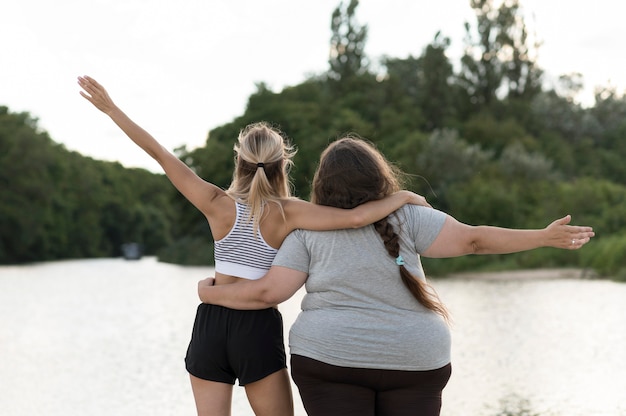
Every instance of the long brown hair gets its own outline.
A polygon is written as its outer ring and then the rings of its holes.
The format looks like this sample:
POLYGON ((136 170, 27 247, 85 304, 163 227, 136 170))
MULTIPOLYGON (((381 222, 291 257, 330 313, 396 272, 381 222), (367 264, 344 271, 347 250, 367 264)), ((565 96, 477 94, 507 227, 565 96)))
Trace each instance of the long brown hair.
MULTIPOLYGON (((370 142, 354 136, 348 136, 331 143, 322 153, 319 165, 313 180, 311 199, 313 203, 349 209, 368 201, 381 199, 401 189, 403 174, 396 166, 391 164, 370 142)), ((427 282, 412 275, 403 264, 398 264, 402 281, 415 298, 425 307, 439 314, 448 320, 448 312, 432 286, 427 282)), ((387 217, 374 223, 374 227, 381 237, 387 251, 392 258, 397 259, 400 255, 399 237, 387 217)))
POLYGON ((227 193, 234 198, 250 205, 250 217, 254 224, 254 230, 256 231, 262 218, 266 202, 275 202, 284 216, 280 200, 291 197, 291 185, 288 174, 293 162, 292 159, 296 151, 281 131, 265 122, 258 122, 249 125, 242 129, 234 146, 235 156, 235 168, 232 181, 227 193))

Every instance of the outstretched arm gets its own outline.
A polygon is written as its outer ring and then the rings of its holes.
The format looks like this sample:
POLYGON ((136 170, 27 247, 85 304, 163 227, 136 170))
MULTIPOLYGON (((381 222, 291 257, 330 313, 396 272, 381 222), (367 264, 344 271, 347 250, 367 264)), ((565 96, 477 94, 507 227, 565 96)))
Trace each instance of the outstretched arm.
POLYGON ((554 221, 544 229, 511 229, 489 226, 472 226, 461 223, 452 217, 448 216, 440 233, 433 243, 422 255, 426 257, 442 258, 447 257, 455 257, 470 254, 504 254, 525 251, 543 247, 550 247, 573 250, 581 248, 595 235, 592 228, 587 226, 575 226, 569 225, 572 216, 568 215, 560 219, 554 221))
POLYGON ((216 186, 198 177, 192 170, 173 154, 166 149, 146 131, 129 118, 112 100, 104 87, 91 77, 87 76, 78 77, 78 83, 83 90, 79 93, 97 108, 110 117, 127 136, 150 156, 159 163, 172 183, 189 201, 206 214, 209 210, 210 203, 221 190, 216 186))
POLYGON ((300 200, 290 200, 285 203, 284 208, 292 230, 297 228, 311 230, 329 230, 345 228, 359 228, 373 223, 389 215, 404 205, 409 204, 431 207, 424 197, 409 191, 403 190, 379 200, 369 201, 351 209, 344 209, 314 204, 300 200))
POLYGON ((202 302, 240 310, 251 309, 262 309, 274 306, 290 298, 305 282, 308 276, 306 273, 280 266, 272 266, 266 275, 260 279, 241 282, 235 284, 213 285, 215 279, 209 278, 203 280, 198 283, 198 294, 202 302))

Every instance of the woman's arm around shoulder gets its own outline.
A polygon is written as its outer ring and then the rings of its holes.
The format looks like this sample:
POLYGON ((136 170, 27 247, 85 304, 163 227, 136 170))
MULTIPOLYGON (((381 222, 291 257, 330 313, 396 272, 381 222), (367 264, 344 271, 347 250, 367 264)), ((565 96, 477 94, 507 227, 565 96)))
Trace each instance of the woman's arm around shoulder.
POLYGON ((88 76, 78 77, 78 83, 83 90, 79 94, 90 102, 98 109, 110 117, 115 124, 136 144, 161 165, 164 171, 174 186, 195 206, 206 215, 211 211, 211 203, 216 197, 224 192, 218 187, 202 179, 177 157, 166 149, 145 130, 138 125, 132 120, 113 102, 105 88, 94 79, 88 76))
POLYGON ((235 284, 226 284, 214 286, 214 278, 209 278, 202 280, 198 283, 198 295, 202 302, 240 310, 251 309, 262 309, 274 306, 288 299, 300 289, 308 277, 307 273, 279 266, 272 266, 266 275, 260 279, 239 282, 235 284))
POLYGON ((283 205, 287 219, 289 229, 293 230, 297 228, 311 230, 329 230, 349 228, 359 228, 373 223, 391 214, 406 204, 417 205, 431 207, 424 197, 409 191, 403 190, 379 200, 369 201, 351 209, 345 209, 315 204, 295 198, 285 201, 283 205))
POLYGON ((429 248, 422 253, 423 256, 436 258, 455 257, 470 254, 504 254, 525 251, 543 247, 550 247, 573 250, 581 248, 595 235, 592 228, 587 226, 577 226, 569 225, 572 216, 568 215, 554 221, 543 229, 513 229, 490 226, 473 226, 462 223, 448 215, 441 230, 441 231, 429 248))

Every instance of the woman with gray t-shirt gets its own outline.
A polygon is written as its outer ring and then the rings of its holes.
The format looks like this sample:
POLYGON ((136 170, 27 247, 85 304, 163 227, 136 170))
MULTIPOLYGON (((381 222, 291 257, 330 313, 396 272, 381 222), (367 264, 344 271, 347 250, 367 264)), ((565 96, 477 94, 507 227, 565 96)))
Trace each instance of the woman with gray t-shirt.
MULTIPOLYGON (((298 387, 305 409, 310 416, 355 415, 440 415, 441 394, 450 376, 450 337, 447 311, 426 279, 419 257, 451 257, 472 254, 503 254, 545 247, 579 249, 595 235, 590 227, 569 226, 570 216, 557 220, 542 230, 515 230, 496 227, 466 225, 435 209, 407 205, 386 218, 363 228, 332 231, 294 231, 283 242, 268 274, 259 280, 238 284, 236 290, 229 285, 213 286, 211 278, 201 281, 198 288, 201 301, 239 309, 260 309, 274 306, 290 297, 305 283, 307 292, 302 302, 302 310, 290 331, 289 340, 292 376, 298 387)), ((371 144, 361 139, 345 138, 332 143, 323 153, 314 179, 312 203, 344 208, 351 208, 367 201, 379 199, 400 189, 399 174, 371 144)))

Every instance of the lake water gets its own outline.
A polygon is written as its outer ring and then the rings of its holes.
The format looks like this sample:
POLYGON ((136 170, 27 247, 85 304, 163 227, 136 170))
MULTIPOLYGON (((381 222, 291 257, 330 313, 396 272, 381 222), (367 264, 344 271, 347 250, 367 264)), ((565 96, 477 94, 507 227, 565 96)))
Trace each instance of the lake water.
MULTIPOLYGON (((183 361, 197 304, 196 281, 213 274, 209 267, 184 267, 156 262, 152 257, 138 261, 111 259, 65 261, 23 266, 0 266, 0 414, 4 416, 29 416, 41 414, 52 416, 196 415, 193 399, 183 361)), ((453 314, 453 375, 444 392, 443 416, 541 415, 552 416, 626 416, 626 285, 608 281, 572 279, 539 279, 517 275, 503 280, 460 278, 433 281, 438 292, 453 314)), ((300 294, 280 306, 287 330, 298 314, 300 294)), ((236 387, 233 409, 234 416, 253 416, 242 388, 236 387)), ((296 415, 305 415, 295 387, 296 415)))

